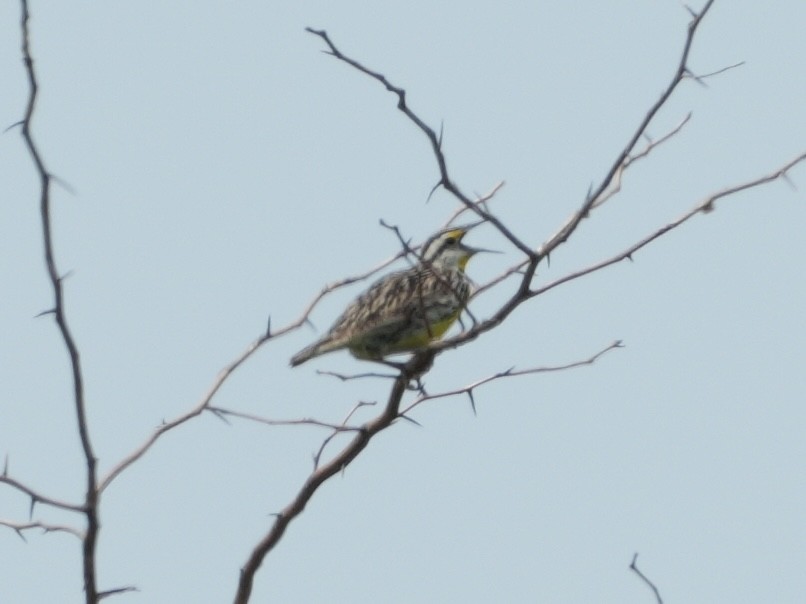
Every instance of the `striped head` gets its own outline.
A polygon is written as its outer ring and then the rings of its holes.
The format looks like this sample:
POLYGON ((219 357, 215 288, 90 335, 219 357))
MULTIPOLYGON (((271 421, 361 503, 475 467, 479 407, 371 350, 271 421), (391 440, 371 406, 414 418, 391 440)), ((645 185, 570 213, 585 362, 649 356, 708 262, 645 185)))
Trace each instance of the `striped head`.
POLYGON ((463 272, 470 258, 475 254, 484 250, 467 246, 461 242, 468 230, 464 228, 450 228, 436 234, 424 244, 422 256, 423 264, 430 266, 442 271, 452 272, 457 270, 463 272))

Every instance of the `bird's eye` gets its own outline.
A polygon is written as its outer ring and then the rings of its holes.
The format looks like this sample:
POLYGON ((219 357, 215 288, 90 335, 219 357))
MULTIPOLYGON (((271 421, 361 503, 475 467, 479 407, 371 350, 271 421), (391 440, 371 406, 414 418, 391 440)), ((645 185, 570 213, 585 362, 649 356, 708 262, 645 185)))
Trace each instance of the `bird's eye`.
POLYGON ((456 239, 454 237, 450 237, 446 239, 446 243, 449 245, 452 245, 456 243, 456 239))

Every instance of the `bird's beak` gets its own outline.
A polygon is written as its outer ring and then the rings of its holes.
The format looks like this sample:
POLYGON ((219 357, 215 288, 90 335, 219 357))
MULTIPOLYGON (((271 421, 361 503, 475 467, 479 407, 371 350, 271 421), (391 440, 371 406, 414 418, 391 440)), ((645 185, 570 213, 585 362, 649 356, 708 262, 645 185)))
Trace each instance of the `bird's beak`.
POLYGON ((489 253, 498 254, 502 253, 501 251, 493 250, 482 248, 478 248, 467 246, 462 243, 462 249, 471 256, 480 253, 489 253))

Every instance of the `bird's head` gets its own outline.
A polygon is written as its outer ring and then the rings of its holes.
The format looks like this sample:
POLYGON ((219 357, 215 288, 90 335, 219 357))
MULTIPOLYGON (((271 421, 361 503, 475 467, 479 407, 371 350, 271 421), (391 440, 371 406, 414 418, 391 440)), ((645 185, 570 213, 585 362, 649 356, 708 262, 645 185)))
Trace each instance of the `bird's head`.
POLYGON ((465 245, 462 241, 469 229, 465 228, 454 227, 440 232, 435 235, 424 244, 422 257, 424 264, 430 265, 438 269, 447 271, 456 270, 464 271, 468 261, 475 253, 491 251, 465 245))

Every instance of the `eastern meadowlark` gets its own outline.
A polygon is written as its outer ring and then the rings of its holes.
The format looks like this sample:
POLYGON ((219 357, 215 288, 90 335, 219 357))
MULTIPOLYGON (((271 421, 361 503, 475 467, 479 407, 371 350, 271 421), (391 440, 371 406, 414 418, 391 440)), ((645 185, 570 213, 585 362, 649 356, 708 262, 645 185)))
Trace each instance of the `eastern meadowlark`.
POLYGON ((423 245, 423 252, 417 265, 381 278, 349 305, 327 333, 319 340, 297 353, 291 360, 291 365, 296 366, 314 357, 333 351, 346 348, 358 359, 381 360, 386 355, 414 351, 441 337, 457 319, 468 301, 471 290, 471 282, 464 272, 468 261, 475 253, 488 250, 468 247, 461 242, 468 228, 451 228, 436 234, 423 245))

